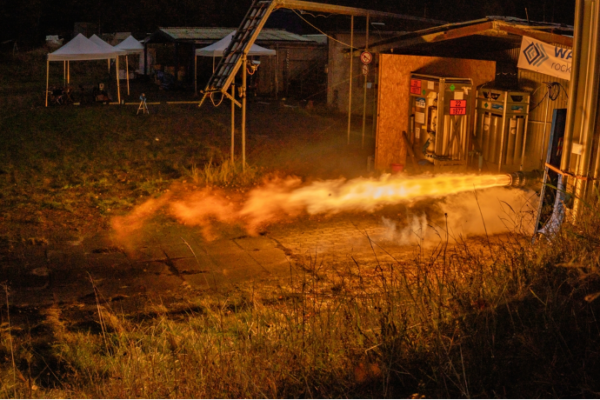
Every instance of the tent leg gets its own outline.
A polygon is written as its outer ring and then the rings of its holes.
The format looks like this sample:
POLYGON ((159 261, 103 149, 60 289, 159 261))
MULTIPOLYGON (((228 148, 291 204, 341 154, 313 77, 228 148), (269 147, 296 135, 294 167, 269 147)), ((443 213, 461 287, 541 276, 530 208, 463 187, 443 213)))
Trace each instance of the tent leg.
POLYGON ((126 54, 126 71, 127 87, 127 91, 128 97, 130 94, 130 87, 129 80, 128 63, 128 57, 126 54))
POLYGON ((67 85, 71 84, 70 83, 70 61, 67 61, 67 85))
POLYGON ((247 101, 246 97, 247 81, 247 57, 244 53, 242 60, 243 60, 242 69, 243 69, 242 74, 242 169, 245 173, 246 161, 246 152, 245 148, 246 142, 246 105, 247 101))
POLYGON ((48 107, 48 98, 49 80, 49 60, 47 60, 47 74, 46 89, 45 102, 45 106, 48 107))
MULTIPOLYGON (((117 55, 116 64, 116 73, 117 87, 118 103, 121 104, 120 88, 119 71, 119 59, 117 55)), ((109 60, 109 66, 110 64, 110 58, 109 60)))
POLYGON ((235 86, 233 83, 231 86, 231 93, 232 97, 231 106, 231 158, 232 166, 234 163, 234 150, 235 128, 235 104, 233 100, 235 97, 235 86))
POLYGON ((110 59, 107 59, 108 65, 108 72, 110 75, 110 59))

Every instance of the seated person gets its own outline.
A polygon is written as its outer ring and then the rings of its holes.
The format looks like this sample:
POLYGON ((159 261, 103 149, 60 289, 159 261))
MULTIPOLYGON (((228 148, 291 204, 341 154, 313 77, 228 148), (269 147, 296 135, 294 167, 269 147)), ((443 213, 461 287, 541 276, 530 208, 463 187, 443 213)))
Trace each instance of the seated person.
POLYGON ((58 87, 54 87, 51 91, 51 99, 53 103, 58 104, 62 104, 64 100, 63 97, 64 96, 63 89, 58 87))
POLYGON ((94 87, 93 94, 94 92, 94 97, 95 101, 100 102, 108 102, 112 101, 111 97, 105 89, 105 85, 103 83, 99 83, 98 87, 94 87))

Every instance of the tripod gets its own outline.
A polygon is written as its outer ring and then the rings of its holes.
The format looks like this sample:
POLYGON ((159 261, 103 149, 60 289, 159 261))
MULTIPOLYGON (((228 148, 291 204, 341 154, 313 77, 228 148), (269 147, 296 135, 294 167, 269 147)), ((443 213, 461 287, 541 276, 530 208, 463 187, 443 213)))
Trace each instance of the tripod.
POLYGON ((147 106, 145 94, 143 92, 140 97, 141 102, 140 102, 136 115, 138 115, 141 110, 143 114, 149 114, 149 110, 147 106))

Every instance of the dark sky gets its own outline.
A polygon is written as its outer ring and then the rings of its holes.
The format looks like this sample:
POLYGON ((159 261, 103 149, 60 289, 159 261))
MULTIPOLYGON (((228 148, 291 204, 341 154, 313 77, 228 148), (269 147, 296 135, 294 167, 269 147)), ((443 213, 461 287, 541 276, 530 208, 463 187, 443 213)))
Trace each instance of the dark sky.
MULTIPOLYGON (((74 22, 87 21, 99 24, 102 32, 128 31, 141 32, 152 32, 159 26, 238 26, 252 0, 44 0, 0 0, 0 37, 2 41, 15 39, 23 43, 42 43, 45 34, 57 34, 69 36, 73 29, 74 22)), ((504 15, 527 18, 526 9, 531 20, 573 24, 575 0, 384 0, 329 0, 325 2, 333 4, 387 11, 454 22, 475 19, 490 15, 504 15)), ((301 33, 311 33, 311 29, 286 12, 271 23, 301 33)), ((315 22, 325 29, 332 23, 323 18, 315 18, 315 22)), ((339 17, 332 28, 340 28, 346 23, 339 17)))

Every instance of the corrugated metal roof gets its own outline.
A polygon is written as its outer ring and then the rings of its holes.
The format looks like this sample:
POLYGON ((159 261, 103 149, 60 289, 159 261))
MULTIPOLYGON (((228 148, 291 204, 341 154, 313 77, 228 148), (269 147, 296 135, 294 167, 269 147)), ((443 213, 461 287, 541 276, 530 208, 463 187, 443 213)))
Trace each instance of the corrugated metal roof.
MULTIPOLYGON (((210 28, 188 27, 164 27, 158 29, 170 36, 175 40, 211 40, 216 41, 221 39, 238 28, 210 28)), ((312 40, 293 33, 278 29, 263 29, 260 33, 257 40, 263 42, 269 41, 300 42, 313 42, 312 40)))
POLYGON ((306 35, 303 35, 303 37, 307 38, 316 42, 323 45, 326 45, 328 41, 327 39, 328 39, 326 35, 322 34, 310 34, 306 35))
POLYGON ((374 51, 378 48, 388 51, 395 48, 428 45, 467 36, 481 36, 486 37, 493 36, 510 41, 517 41, 519 36, 528 35, 547 42, 562 41, 562 45, 571 46, 573 30, 573 26, 534 21, 529 21, 513 17, 490 16, 481 19, 448 24, 406 33, 374 43, 371 46, 374 51), (453 30, 460 33, 453 35, 453 30))

